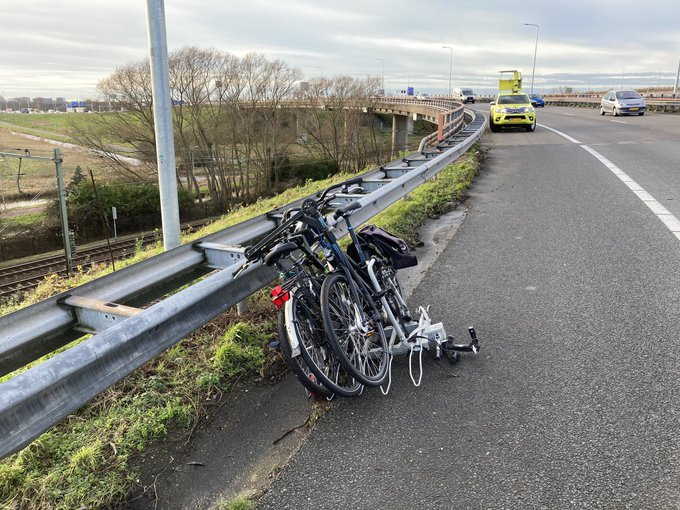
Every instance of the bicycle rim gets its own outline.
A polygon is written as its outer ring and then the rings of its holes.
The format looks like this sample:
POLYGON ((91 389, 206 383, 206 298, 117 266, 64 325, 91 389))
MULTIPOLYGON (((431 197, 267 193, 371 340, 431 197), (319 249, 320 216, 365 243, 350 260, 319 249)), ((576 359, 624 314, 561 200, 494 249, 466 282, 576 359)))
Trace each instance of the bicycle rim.
POLYGON ((355 303, 346 275, 339 273, 332 273, 324 281, 321 294, 321 307, 324 325, 331 345, 345 369, 363 384, 374 387, 381 385, 387 375, 389 360, 388 348, 383 327, 374 310, 370 297, 361 286, 357 287, 358 298, 355 303))
POLYGON ((286 330, 285 319, 283 310, 279 312, 277 325, 280 344, 284 360, 289 368, 291 369, 298 380, 308 392, 315 396, 325 398, 331 397, 333 393, 319 382, 316 375, 305 362, 301 355, 293 356, 288 334, 286 330))
POLYGON ((347 372, 330 346, 323 322, 319 305, 298 292, 292 292, 288 303, 286 303, 285 312, 287 327, 293 329, 300 345, 301 356, 305 364, 313 373, 321 384, 331 392, 344 397, 351 397, 360 394, 363 388, 362 384, 354 377, 347 372))

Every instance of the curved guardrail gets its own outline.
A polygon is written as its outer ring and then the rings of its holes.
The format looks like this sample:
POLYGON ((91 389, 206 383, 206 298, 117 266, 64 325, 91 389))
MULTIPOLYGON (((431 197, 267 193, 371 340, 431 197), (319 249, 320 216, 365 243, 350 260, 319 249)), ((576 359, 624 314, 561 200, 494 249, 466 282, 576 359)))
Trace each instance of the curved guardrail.
MULTIPOLYGON (((91 337, 0 384, 0 458, 15 452, 91 399, 198 328, 274 280, 277 274, 263 265, 254 265, 234 280, 232 272, 243 260, 244 246, 275 228, 284 209, 302 202, 300 200, 169 251, 0 318, 0 374, 5 375, 88 333, 91 337), (190 282, 194 283, 169 297, 143 308, 170 291, 175 291, 190 282)), ((362 189, 354 188, 336 198, 338 206, 357 200, 363 205, 354 214, 355 224, 361 224, 432 177, 466 151, 484 132, 486 120, 468 111, 470 124, 431 149, 407 156, 363 175, 362 189)), ((329 217, 339 237, 346 234, 344 222, 337 224, 329 217)))

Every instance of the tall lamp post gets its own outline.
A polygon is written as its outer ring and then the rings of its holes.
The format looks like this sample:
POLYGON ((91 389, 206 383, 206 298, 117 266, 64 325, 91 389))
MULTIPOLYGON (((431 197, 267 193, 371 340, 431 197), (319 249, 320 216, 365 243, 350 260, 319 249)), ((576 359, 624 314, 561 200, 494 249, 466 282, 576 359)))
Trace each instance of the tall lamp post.
POLYGON ((532 26, 536 28, 536 32, 535 49, 533 62, 532 75, 530 95, 533 95, 534 78, 535 74, 536 59, 538 39, 539 32, 540 28, 538 24, 526 23, 523 24, 526 26, 532 26))
POLYGON ((449 82, 449 97, 453 96, 452 95, 452 66, 453 52, 453 48, 449 46, 442 46, 442 48, 451 50, 450 51, 450 61, 449 82))
POLYGON ((384 59, 382 58, 377 58, 376 60, 381 62, 381 82, 382 94, 385 95, 384 73, 384 59))

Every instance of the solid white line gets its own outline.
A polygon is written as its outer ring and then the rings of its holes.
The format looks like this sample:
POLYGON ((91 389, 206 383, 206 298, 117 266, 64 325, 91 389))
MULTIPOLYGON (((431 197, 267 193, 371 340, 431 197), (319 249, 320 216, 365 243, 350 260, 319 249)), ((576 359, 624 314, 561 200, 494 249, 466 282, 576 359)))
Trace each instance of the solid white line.
POLYGON ((560 136, 564 137, 565 138, 573 143, 578 144, 582 144, 579 141, 561 132, 542 124, 538 124, 539 126, 554 132, 560 136))
POLYGON ((680 241, 680 220, 676 217, 643 188, 623 171, 608 159, 590 147, 559 131, 541 124, 541 127, 545 128, 574 143, 579 145, 597 159, 625 184, 657 217, 680 241))
POLYGON ((617 120, 615 120, 611 119, 610 122, 625 124, 628 124, 628 122, 617 120))

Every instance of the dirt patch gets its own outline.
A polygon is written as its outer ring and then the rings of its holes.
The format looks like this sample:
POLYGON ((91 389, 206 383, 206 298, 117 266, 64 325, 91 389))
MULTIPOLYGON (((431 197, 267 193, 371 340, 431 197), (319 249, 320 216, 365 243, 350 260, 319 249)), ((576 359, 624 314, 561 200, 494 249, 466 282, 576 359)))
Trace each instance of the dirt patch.
POLYGON ((264 492, 274 477, 300 447, 309 430, 308 419, 313 411, 312 402, 292 375, 288 374, 281 382, 273 386, 263 386, 255 382, 241 385, 223 399, 219 408, 209 417, 203 417, 189 442, 185 437, 158 445, 146 451, 141 462, 140 489, 135 497, 124 507, 131 510, 197 509, 218 508, 220 501, 227 501, 237 496, 256 496, 264 492))

